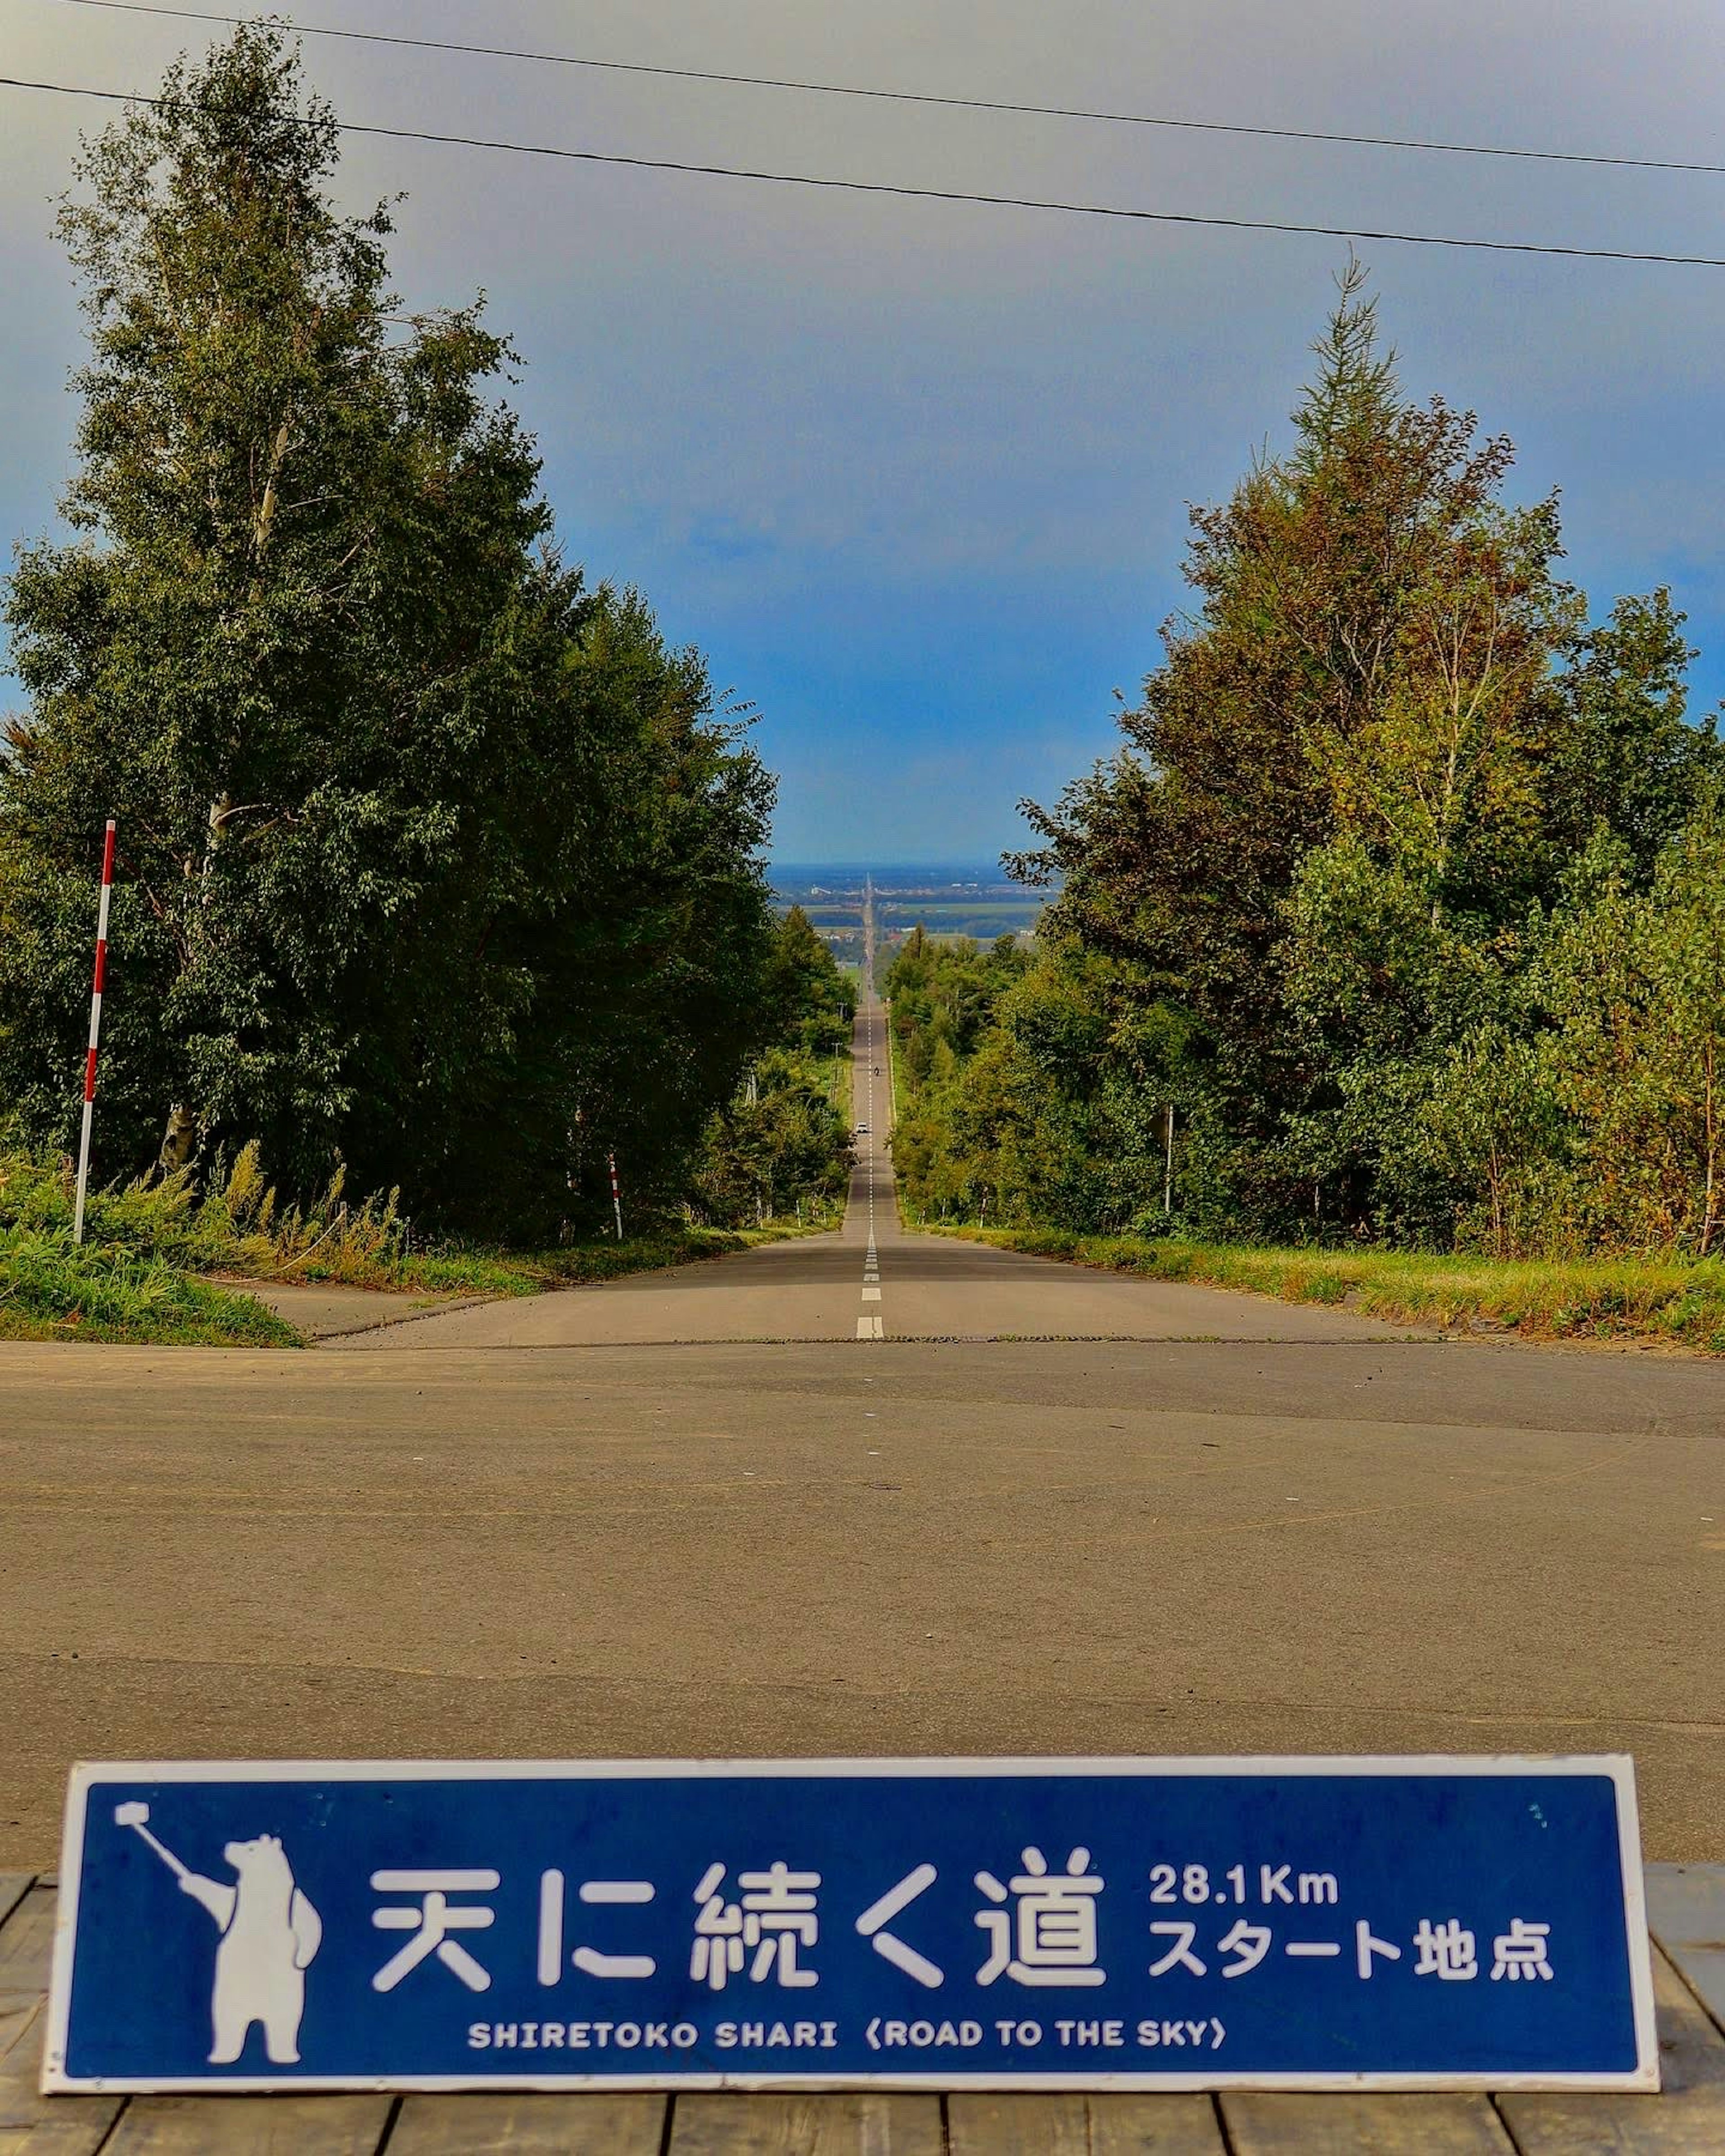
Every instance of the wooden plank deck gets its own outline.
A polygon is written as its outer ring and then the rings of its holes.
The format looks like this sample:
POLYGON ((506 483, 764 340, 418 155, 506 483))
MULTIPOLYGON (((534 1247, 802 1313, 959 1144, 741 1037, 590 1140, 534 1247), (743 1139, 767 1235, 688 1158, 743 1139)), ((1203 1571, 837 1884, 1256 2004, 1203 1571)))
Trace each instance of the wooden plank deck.
POLYGON ((52 1880, 0 1874, 0 2156, 1725 2156, 1725 1866, 1652 1866, 1647 1874, 1664 2088, 1659 2096, 1606 2093, 1471 2095, 1133 2094, 841 2093, 523 2094, 41 2097, 36 2092, 56 1896, 52 1880))

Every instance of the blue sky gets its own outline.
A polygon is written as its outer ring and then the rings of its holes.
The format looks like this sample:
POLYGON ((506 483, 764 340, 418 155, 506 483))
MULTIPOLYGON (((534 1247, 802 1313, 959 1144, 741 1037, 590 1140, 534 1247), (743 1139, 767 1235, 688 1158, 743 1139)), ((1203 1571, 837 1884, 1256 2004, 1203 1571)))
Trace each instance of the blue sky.
MULTIPOLYGON (((566 550, 595 573, 644 588, 670 635, 706 649, 718 680, 760 706, 759 746, 782 779, 776 854, 796 860, 984 857, 1023 839, 1017 798, 1047 798, 1113 744, 1114 687, 1133 693, 1177 605, 1187 503, 1224 496, 1256 446, 1279 444, 1346 246, 1333 240, 1086 222, 1034 213, 845 197, 360 139, 350 141, 340 185, 353 207, 404 189, 393 260, 413 305, 457 303, 481 286, 525 363, 511 397, 539 441, 566 550)), ((1055 10, 1041 0, 881 0, 865 11, 787 0, 597 0, 577 11, 545 0, 324 0, 310 21, 691 66, 1285 126, 1718 162, 1717 0, 1399 1, 1080 0, 1055 10)), ((347 118, 660 156, 1235 215, 1725 255, 1725 177, 1477 160, 914 109, 310 40, 310 74, 347 118)), ((1604 613, 1615 593, 1668 583, 1691 618, 1696 709, 1725 692, 1725 272, 1363 246, 1409 388, 1471 408, 1517 443, 1517 495, 1563 489, 1569 572, 1604 613)), ((8 301, 0 363, 0 533, 44 531, 65 476, 79 317, 48 227, 80 128, 99 125, 101 108, 0 90, 0 249, 8 301)), ((0 0, 7 74, 143 90, 206 28, 27 0, 0 0)))

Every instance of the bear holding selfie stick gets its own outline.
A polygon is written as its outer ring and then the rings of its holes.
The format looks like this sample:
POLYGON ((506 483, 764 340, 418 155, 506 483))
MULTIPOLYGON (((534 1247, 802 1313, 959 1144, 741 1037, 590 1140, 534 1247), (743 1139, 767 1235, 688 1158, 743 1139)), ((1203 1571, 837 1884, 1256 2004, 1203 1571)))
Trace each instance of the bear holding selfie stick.
POLYGON ((215 1920, 222 1936, 217 1951, 212 2003, 213 2042, 208 2063, 231 2064, 239 2061, 252 2023, 262 2023, 268 2060, 275 2066, 299 2062, 298 2033, 304 2010, 305 1971, 319 1951, 322 1920, 295 1881, 279 1837, 266 1835, 225 1845, 223 1856, 237 1874, 237 1885, 228 1887, 189 1871, 150 1830, 148 1804, 134 1800, 116 1807, 115 1824, 132 1828, 176 1876, 182 1890, 200 1902, 215 1920))

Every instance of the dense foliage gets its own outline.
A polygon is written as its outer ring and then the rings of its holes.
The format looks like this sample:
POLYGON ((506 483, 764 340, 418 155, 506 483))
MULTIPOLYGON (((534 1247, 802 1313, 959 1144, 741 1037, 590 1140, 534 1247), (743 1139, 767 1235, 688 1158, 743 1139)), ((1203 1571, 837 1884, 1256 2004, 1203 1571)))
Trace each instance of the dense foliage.
POLYGON ((65 1145, 75 1127, 102 819, 120 824, 99 1131, 102 1180, 260 1141, 272 1173, 309 1190, 344 1158, 358 1188, 400 1186, 408 1209, 484 1232, 538 1236, 603 1219, 613 1152, 636 1204, 671 1204, 688 1192, 704 1130, 757 1050, 787 1024, 763 862, 774 784, 745 739, 747 714, 720 710, 700 654, 668 645, 639 597, 589 584, 555 549, 532 443, 490 390, 511 357, 479 308, 408 315, 387 287, 387 214, 343 218, 328 198, 338 131, 278 28, 249 25, 87 146, 60 222, 90 322, 76 467, 64 506, 72 533, 23 549, 5 594, 14 663, 29 697, 0 747, 0 1111, 34 1144, 65 1145))
POLYGON ((694 1200, 704 1217, 718 1225, 743 1226, 795 1212, 813 1221, 824 1221, 843 1206, 851 1159, 848 1119, 852 988, 801 907, 793 906, 778 927, 768 971, 775 1033, 732 1101, 712 1116, 705 1136, 694 1200))
POLYGON ((899 1052, 917 1088, 897 1146, 916 1204, 953 1207, 1079 1231, 1163 1226, 1165 1116, 1177 1119, 1176 1221, 1204 1235, 1486 1247, 1502 1255, 1607 1249, 1712 1252, 1721 1237, 1721 1055, 1725 1053, 1725 767, 1713 726, 1686 722, 1683 624, 1665 592, 1620 600, 1601 624, 1562 578, 1557 504, 1507 505, 1508 443, 1481 437, 1473 415, 1404 398, 1357 265, 1348 270, 1286 454, 1256 464, 1224 506, 1195 511, 1187 571, 1197 604, 1164 630, 1165 657, 1123 720, 1124 747, 1047 809, 1025 804, 1043 843, 1014 865, 1029 881, 1060 885, 1028 968, 971 952, 902 953, 890 983, 899 1052))

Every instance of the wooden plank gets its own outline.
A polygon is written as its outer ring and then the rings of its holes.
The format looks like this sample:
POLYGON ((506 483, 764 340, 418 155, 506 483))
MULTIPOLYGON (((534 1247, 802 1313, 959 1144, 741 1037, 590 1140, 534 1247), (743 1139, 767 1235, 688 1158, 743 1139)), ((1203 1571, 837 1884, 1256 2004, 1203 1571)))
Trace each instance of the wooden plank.
POLYGON ((1698 2152, 1725 2150, 1725 2040, 1663 1953, 1655 1951, 1654 1981, 1663 2088, 1659 2096, 1594 2092, 1537 2095, 1503 2094, 1497 2102, 1523 2156, 1604 2156, 1604 2152, 1646 2151, 1648 2156, 1698 2156, 1698 2152))
POLYGON ((1224 2144, 1211 2098, 1199 2094, 991 2093, 964 2092, 947 2099, 950 2156, 1224 2156, 1224 2144))
POLYGON ((389 2156, 660 2156, 667 2099, 663 2094, 593 2092, 409 2096, 388 2142, 389 2156))
POLYGON ((867 2091, 806 2094, 697 2091, 675 2098, 668 2156, 943 2156, 940 2098, 937 2095, 867 2091))
POLYGON ((1219 2098, 1235 2156, 1306 2156, 1320 2150, 1323 2156, 1514 2156, 1514 2146, 1486 2094, 1372 2094, 1229 2091, 1219 2098))
MULTIPOLYGON (((0 1999, 0 2066, 31 2033, 43 2009, 43 2001, 24 1994, 10 1994, 0 1999)), ((37 2029, 33 2039, 39 2050, 40 2033, 37 2029)))
POLYGON ((85 2117, 68 2116, 57 2108, 54 2114, 29 2128, 0 2128, 0 2156, 95 2156, 104 2143, 107 2128, 85 2117))
POLYGON ((49 1984, 58 1896, 55 1890, 38 1886, 28 1890, 0 1928, 0 1994, 22 1994, 34 1997, 45 1994, 49 1984))
POLYGON ((1101 2095, 1088 2097, 1091 2136, 1090 2156, 1224 2156, 1225 2147, 1214 2102, 1209 2097, 1195 2094, 1101 2095))
POLYGON ((22 2136, 29 2156, 91 2156, 102 2143, 121 2105, 121 2098, 106 2097, 42 2097, 38 2090, 44 2035, 45 2001, 38 1997, 15 2001, 22 2020, 8 2021, 4 2053, 0 2055, 0 2135, 22 2136))
POLYGON ((0 1871, 0 1923, 3 1923, 34 1881, 34 1875, 25 1872, 12 1872, 0 1871))
POLYGON ((1725 2029, 1725 1864, 1686 1866, 1648 1866, 1646 1878, 1650 1927, 1659 1943, 1720 2026, 1725 2029))
POLYGON ((101 2156, 376 2156, 394 2106, 387 2095, 136 2097, 128 2105, 101 2156))
POLYGON ((0 2127, 13 2129, 32 2125, 41 2113, 44 2100, 36 2093, 40 2072, 45 2001, 16 2001, 15 2017, 8 2020, 6 2049, 0 2056, 0 2127))
POLYGON ((966 2092, 948 2097, 947 2112, 950 2156, 1090 2156, 1089 2121, 1086 2097, 1081 2092, 1058 2092, 1029 2093, 966 2092))

